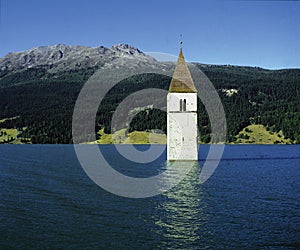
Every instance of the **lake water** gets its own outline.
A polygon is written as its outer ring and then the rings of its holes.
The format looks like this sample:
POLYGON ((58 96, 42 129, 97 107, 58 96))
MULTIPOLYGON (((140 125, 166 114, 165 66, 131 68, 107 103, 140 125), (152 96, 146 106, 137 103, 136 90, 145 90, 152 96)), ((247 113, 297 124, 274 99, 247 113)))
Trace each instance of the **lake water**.
MULTIPOLYGON (((72 145, 0 145, 0 249, 117 249, 300 249, 300 145, 234 145, 226 146, 223 158, 212 177, 203 184, 199 184, 198 178, 204 158, 210 146, 200 145, 200 166, 193 167, 186 178, 175 188, 163 194, 151 198, 133 199, 116 196, 100 188, 89 179, 78 162, 72 145)), ((164 153, 155 163, 142 167, 132 166, 127 162, 123 164, 116 164, 116 169, 129 175, 150 176, 158 172, 166 158, 164 153)), ((101 146, 108 158, 117 159, 113 146, 101 146)), ((144 151, 146 146, 136 146, 144 151)))

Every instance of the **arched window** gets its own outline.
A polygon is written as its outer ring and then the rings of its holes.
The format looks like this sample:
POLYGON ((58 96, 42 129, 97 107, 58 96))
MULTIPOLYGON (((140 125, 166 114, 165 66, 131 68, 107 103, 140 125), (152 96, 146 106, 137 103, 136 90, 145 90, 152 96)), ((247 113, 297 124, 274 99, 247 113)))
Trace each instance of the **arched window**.
POLYGON ((186 111, 186 99, 184 99, 183 104, 183 111, 186 111))
POLYGON ((182 99, 180 99, 180 111, 182 111, 183 107, 182 99))

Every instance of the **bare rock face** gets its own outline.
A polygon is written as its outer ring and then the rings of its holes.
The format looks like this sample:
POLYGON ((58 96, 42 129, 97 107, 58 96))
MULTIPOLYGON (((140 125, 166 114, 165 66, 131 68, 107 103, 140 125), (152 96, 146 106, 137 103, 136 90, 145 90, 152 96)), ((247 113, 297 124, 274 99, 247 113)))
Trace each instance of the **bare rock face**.
POLYGON ((138 49, 134 47, 127 44, 119 44, 111 47, 111 50, 115 52, 116 54, 123 55, 144 56, 146 55, 138 49))
POLYGON ((54 73, 60 71, 82 68, 95 67, 95 66, 102 67, 106 65, 115 65, 119 63, 123 64, 134 63, 132 59, 133 59, 137 62, 141 62, 155 64, 156 60, 149 56, 148 56, 138 49, 127 44, 121 44, 115 45, 110 48, 107 48, 103 46, 96 47, 74 46, 70 46, 62 44, 56 44, 58 45, 36 47, 24 52, 20 52, 10 53, 0 59, 0 71, 12 72, 34 67, 45 67, 50 72, 54 73))

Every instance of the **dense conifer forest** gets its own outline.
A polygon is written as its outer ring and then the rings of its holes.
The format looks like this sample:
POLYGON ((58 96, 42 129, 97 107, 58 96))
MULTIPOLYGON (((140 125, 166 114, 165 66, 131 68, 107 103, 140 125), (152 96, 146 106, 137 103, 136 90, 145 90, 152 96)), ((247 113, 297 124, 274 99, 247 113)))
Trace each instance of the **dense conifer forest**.
MULTIPOLYGON (((281 130, 286 138, 290 138, 295 143, 300 143, 300 128, 299 124, 300 118, 300 69, 269 70, 253 67, 245 67, 225 65, 220 66, 197 64, 215 86, 224 106, 227 122, 227 142, 232 142, 236 140, 236 136, 242 129, 251 124, 263 124, 269 131, 276 132, 281 130)), ((31 68, 15 73, 2 71, 0 78, 0 120, 5 118, 16 117, 16 119, 6 120, 0 123, 0 128, 15 128, 23 132, 17 136, 27 142, 29 138, 32 143, 72 143, 72 115, 75 102, 80 91, 84 84, 98 67, 58 72, 54 74, 48 73, 46 65, 36 68, 31 68)), ((130 94, 146 88, 159 88, 167 90, 171 79, 165 76, 150 74, 142 74, 122 81, 110 90, 100 105, 95 124, 95 131, 102 129, 107 133, 111 132, 111 119, 113 112, 121 101, 130 94)), ((129 131, 148 131, 154 129, 159 129, 166 132, 166 113, 160 110, 154 109, 139 112, 133 119, 129 127, 129 131)), ((200 135, 199 139, 207 144, 210 140, 210 124, 205 108, 199 100, 198 122, 200 135)), ((157 102, 166 102, 166 100, 153 100, 157 102)))

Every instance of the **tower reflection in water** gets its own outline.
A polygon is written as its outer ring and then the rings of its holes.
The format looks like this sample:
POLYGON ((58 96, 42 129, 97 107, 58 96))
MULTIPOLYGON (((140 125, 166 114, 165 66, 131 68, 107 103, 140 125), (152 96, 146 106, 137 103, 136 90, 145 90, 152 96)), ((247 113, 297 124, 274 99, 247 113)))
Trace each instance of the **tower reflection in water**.
MULTIPOLYGON (((163 193, 159 198, 154 217, 155 223, 157 227, 157 233, 162 237, 160 246, 164 249, 172 249, 176 248, 181 249, 188 249, 201 246, 204 247, 212 240, 212 235, 209 229, 208 224, 210 215, 206 205, 203 200, 205 194, 202 190, 202 184, 199 183, 199 177, 201 168, 196 160, 183 181, 176 187, 167 192, 163 193)), ((173 164, 172 169, 190 167, 191 162, 179 161, 178 162, 168 163, 169 164, 173 164)), ((163 181, 164 182, 173 181, 172 171, 163 181)), ((174 174, 179 173, 174 170, 174 174)))

